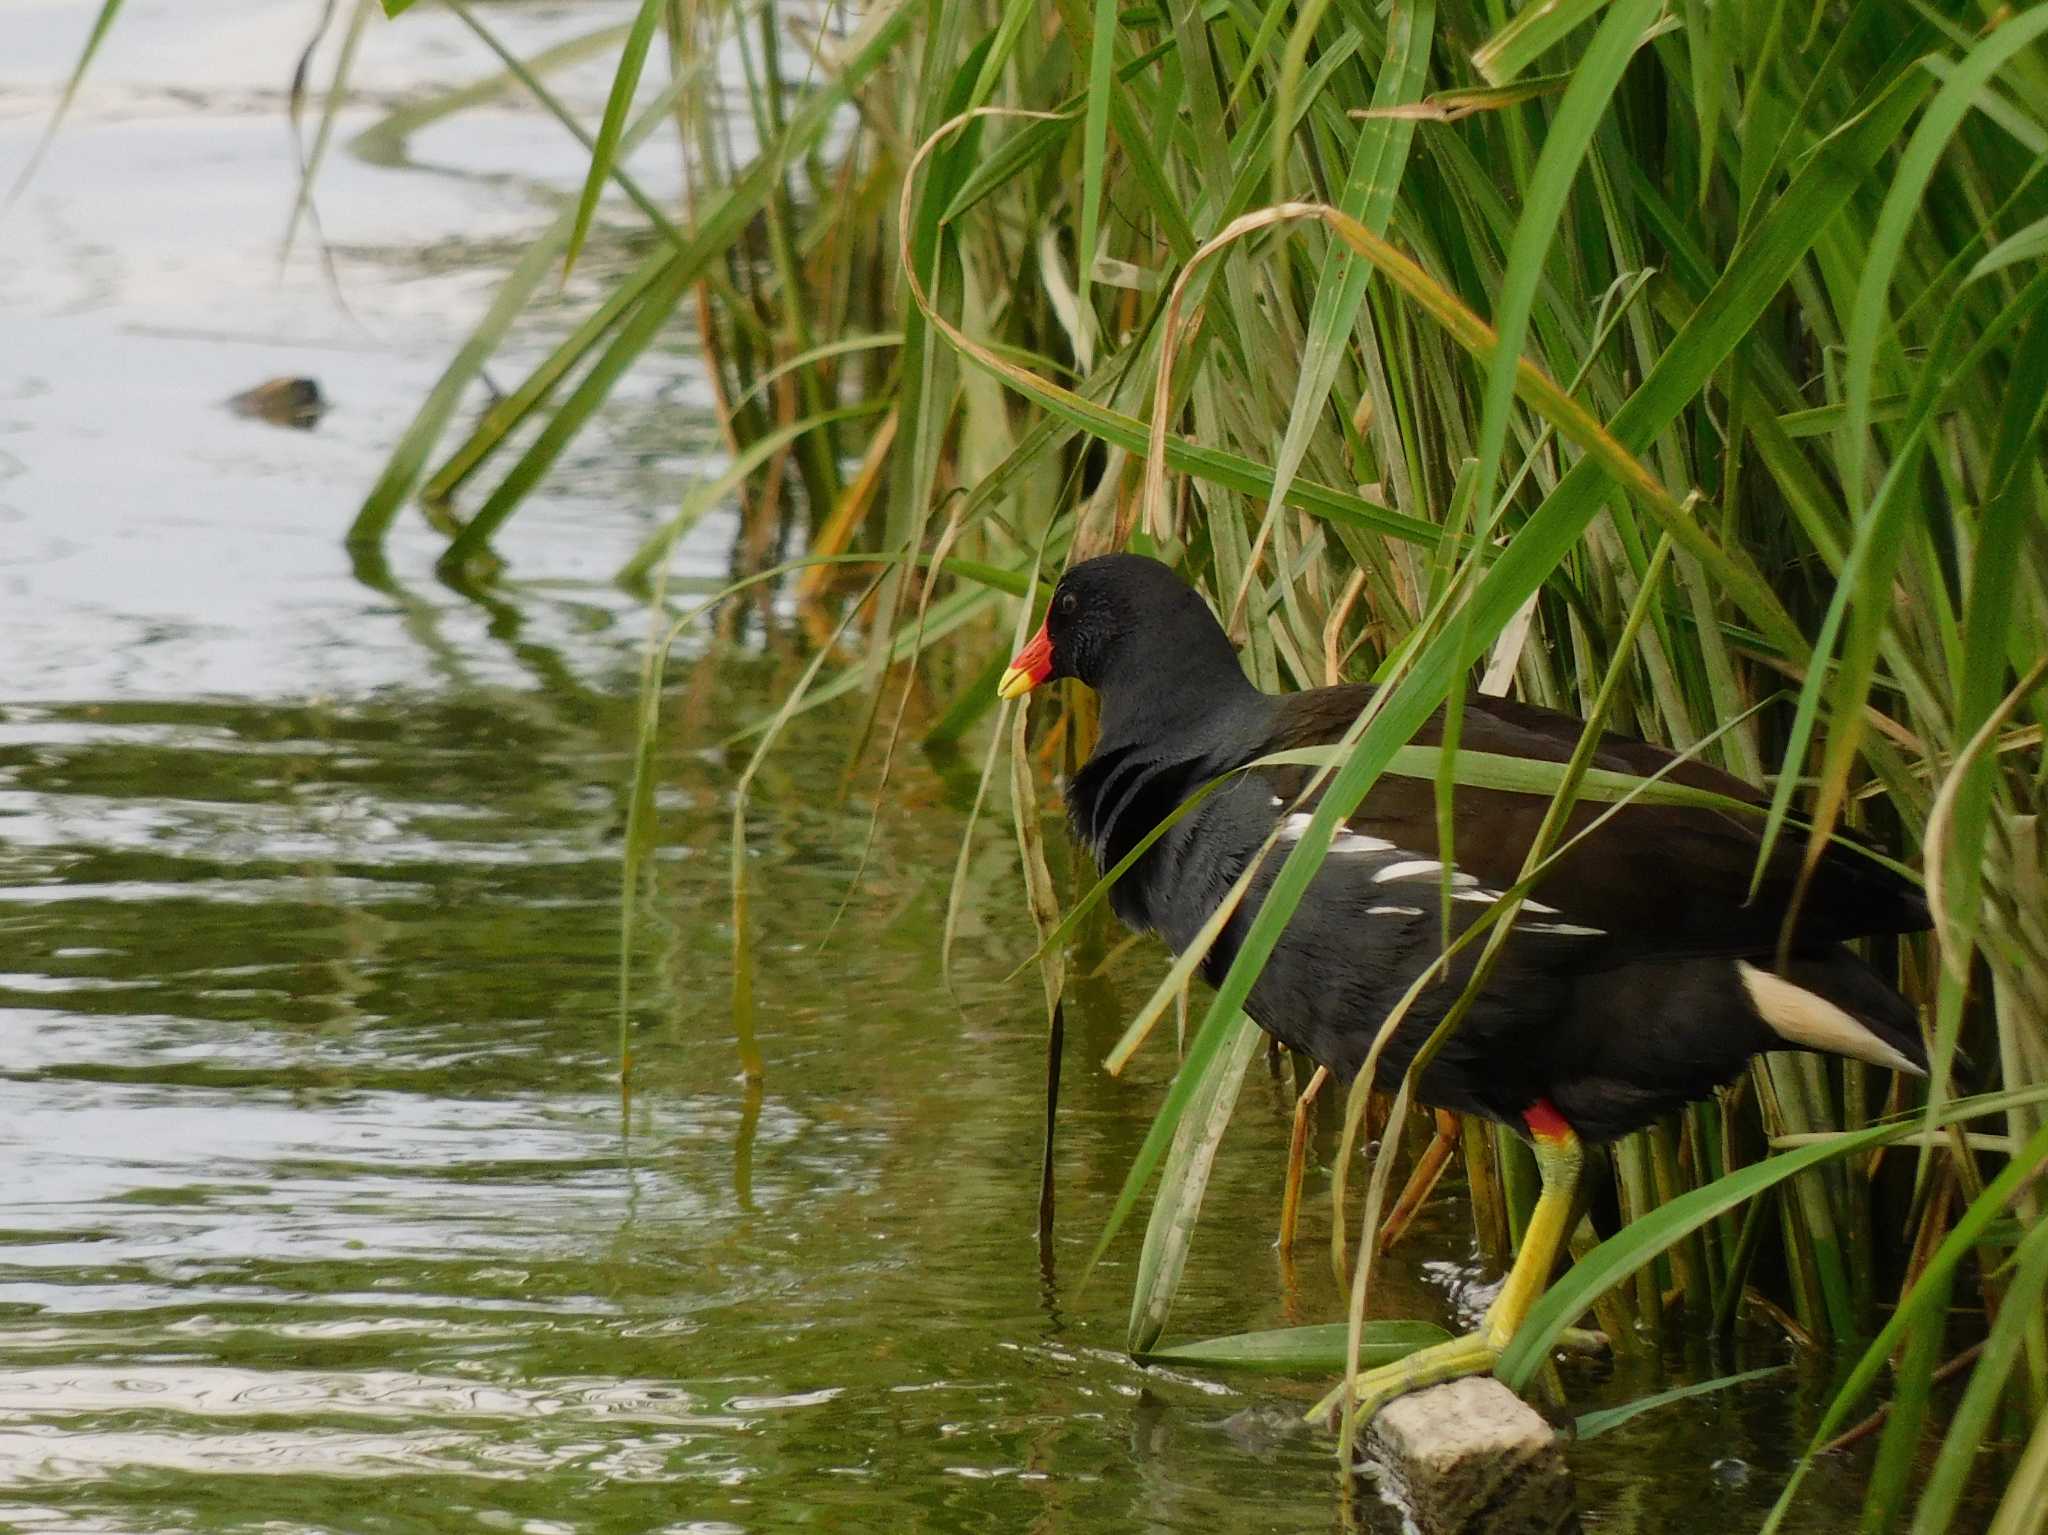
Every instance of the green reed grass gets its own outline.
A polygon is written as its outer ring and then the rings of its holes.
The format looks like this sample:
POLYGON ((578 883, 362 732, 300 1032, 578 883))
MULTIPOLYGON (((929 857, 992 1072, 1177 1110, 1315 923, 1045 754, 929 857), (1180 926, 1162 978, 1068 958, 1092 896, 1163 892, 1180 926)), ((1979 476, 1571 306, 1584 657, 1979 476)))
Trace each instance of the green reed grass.
MULTIPOLYGON (((1420 763, 1406 743, 1438 705, 1505 689, 1710 758, 1770 792, 1767 835, 1816 852, 1846 823, 1926 872, 1937 934, 1874 950, 1925 1009, 1937 1070, 1925 1086, 1810 1057, 1771 1057, 1718 1099, 1619 1145, 1610 1161, 1624 1229, 1574 1241, 1577 1256, 1501 1365, 1519 1383, 1590 1307, 1626 1348, 1756 1315, 1858 1363, 1818 1425, 1817 1449, 1876 1393, 1895 1405, 1875 1450, 1867 1528, 1952 1529, 1974 1477, 2001 1533, 2048 1528, 2048 1333, 2040 1166, 2048 1117, 2048 868, 2041 841, 2048 603, 2048 6, 1938 0, 1392 0, 888 3, 857 10, 645 0, 623 36, 616 86, 593 134, 526 68, 507 71, 589 147, 587 182, 516 267, 399 444, 352 533, 372 549, 416 492, 472 505, 443 569, 488 574, 488 546, 658 336, 695 325, 737 471, 697 491, 621 570, 645 583, 709 498, 739 491, 741 580, 774 570, 785 546, 821 549, 804 589, 818 660, 780 709, 729 734, 766 743, 802 708, 865 693, 882 762, 903 717, 880 714, 886 675, 912 667, 936 695, 934 739, 985 741, 975 818, 997 797, 996 755, 1062 724, 1061 761, 1078 760, 1093 716, 1078 690, 992 730, 990 683, 1060 564, 1114 546, 1162 552, 1208 590, 1264 688, 1376 677, 1376 704, 1319 767, 1328 791, 1196 1027, 1103 1244, 1163 1168, 1131 1307, 1135 1347, 1162 1336, 1250 1039, 1238 1008, 1345 812, 1387 771, 1423 772, 1447 796, 1487 765, 1447 751, 1420 763), (557 265, 597 241, 628 247, 625 275, 474 428, 449 440, 458 400, 557 265), (690 167, 681 205, 658 209, 624 169, 632 146, 666 124, 690 167), (738 59, 756 150, 741 154, 717 110, 717 59, 738 59), (863 600, 829 574, 862 564, 885 575, 863 600), (1966 1342, 1979 1348, 1952 1388, 1934 1376, 1966 1342), (1950 1073, 1963 1046, 1979 1065, 1968 1094, 1950 1073)), ((1056 1019, 1063 953, 1101 892, 1064 891, 1040 851, 1041 785, 1020 753, 1008 792, 1056 1019)), ((1482 1233, 1514 1221, 1519 1146, 1467 1126, 1464 1163, 1482 1233)), ((1348 1353, 1385 1342, 1364 1326, 1375 1234, 1341 1198, 1329 1222, 1354 1298, 1348 1353)), ((634 806, 651 793, 661 667, 649 664, 634 806)), ((1525 787, 1555 804, 1635 791, 1551 770, 1525 787)), ((1168 972, 1115 1059, 1186 994, 1189 963, 1168 972)), ((1307 1359, 1304 1339, 1220 1345, 1221 1353, 1307 1359)), ((947 913, 948 951, 970 868, 964 844, 947 913)), ((371 128, 387 156, 421 107, 371 128)), ((1365 1203, 1376 1210, 1402 1136, 1393 1133, 1365 1203)), ((645 878, 645 817, 631 839, 629 891, 645 878)))

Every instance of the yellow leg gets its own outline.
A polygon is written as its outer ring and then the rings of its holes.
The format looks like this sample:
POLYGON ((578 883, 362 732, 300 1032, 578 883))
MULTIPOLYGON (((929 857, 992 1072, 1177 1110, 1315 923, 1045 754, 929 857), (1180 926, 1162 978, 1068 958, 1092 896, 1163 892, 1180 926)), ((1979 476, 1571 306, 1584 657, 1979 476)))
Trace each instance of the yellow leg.
POLYGON ((1505 1348, 1547 1286, 1573 1221, 1583 1156, 1577 1136, 1567 1128, 1557 1135, 1536 1134, 1534 1146, 1542 1187, 1517 1256, 1502 1289, 1485 1316, 1485 1334, 1496 1351, 1505 1348))
MULTIPOLYGON (((1362 1374, 1358 1379, 1357 1412, 1361 1421, 1370 1420, 1384 1405, 1407 1392, 1469 1375, 1489 1373, 1547 1285, 1567 1237, 1574 1211, 1583 1158, 1580 1143, 1568 1125, 1547 1102, 1541 1101, 1525 1115, 1532 1133, 1542 1188, 1514 1263, 1478 1332, 1419 1350, 1405 1358, 1362 1374)), ((1345 1388, 1340 1386, 1309 1412, 1310 1421, 1322 1421, 1341 1404, 1345 1388)))

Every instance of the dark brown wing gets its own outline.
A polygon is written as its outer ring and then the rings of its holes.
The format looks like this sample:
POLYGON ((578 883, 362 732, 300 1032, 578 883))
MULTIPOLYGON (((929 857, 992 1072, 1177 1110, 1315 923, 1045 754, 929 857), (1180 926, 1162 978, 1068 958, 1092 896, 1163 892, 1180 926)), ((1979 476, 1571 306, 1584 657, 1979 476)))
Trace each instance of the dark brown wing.
MULTIPOLYGON (((1753 902, 1748 899, 1761 839, 1762 817, 1691 807, 1637 804, 1621 809, 1560 858, 1532 893, 1572 923, 1601 929, 1620 955, 1755 954, 1774 950, 1795 891, 1804 837, 1781 838, 1753 902)), ((1836 847, 1824 856, 1801 903, 1793 945, 1800 948, 1863 935, 1917 931, 1930 925, 1925 901, 1911 883, 1851 849, 1836 847)), ((1458 868, 1494 889, 1516 881, 1548 807, 1546 797, 1460 785, 1454 793, 1453 858, 1458 868)), ((1463 749, 1556 763, 1568 761, 1584 726, 1571 716, 1507 700, 1474 697, 1466 703, 1460 736, 1463 749)), ((1386 774, 1350 820, 1350 828, 1433 860, 1439 856, 1434 783, 1386 774)), ((1262 753, 1333 742, 1341 737, 1371 696, 1369 687, 1320 689, 1283 698, 1262 753)), ((1605 734, 1593 765, 1633 776, 1647 776, 1674 762, 1674 754, 1629 736, 1605 734)), ((1710 765, 1686 760, 1673 767, 1666 779, 1762 806, 1757 789, 1710 765)), ((1590 801, 1576 805, 1567 824, 1567 837, 1583 832, 1612 806, 1590 801)), ((1273 773, 1274 792, 1292 800, 1313 773, 1309 768, 1273 773)), ((1415 738, 1417 745, 1441 743, 1441 712, 1415 738)))

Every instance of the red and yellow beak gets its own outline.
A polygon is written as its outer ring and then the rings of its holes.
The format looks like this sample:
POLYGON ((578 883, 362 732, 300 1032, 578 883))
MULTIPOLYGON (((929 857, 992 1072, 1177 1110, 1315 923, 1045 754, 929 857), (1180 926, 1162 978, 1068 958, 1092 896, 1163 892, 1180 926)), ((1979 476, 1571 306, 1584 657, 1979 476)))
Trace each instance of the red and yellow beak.
POLYGON ((1053 648, 1048 626, 1043 625, 1030 642, 1018 653, 1000 679, 997 690, 999 698, 1006 700, 1018 698, 1045 682, 1050 677, 1053 667, 1053 648))

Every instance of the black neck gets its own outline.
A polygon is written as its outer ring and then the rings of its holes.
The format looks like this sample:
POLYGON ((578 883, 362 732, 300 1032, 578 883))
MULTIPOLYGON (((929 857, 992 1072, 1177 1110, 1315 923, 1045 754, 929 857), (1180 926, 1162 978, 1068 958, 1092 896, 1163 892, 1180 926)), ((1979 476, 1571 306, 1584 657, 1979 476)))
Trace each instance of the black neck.
POLYGON ((1217 740, 1255 719, 1262 724, 1274 701, 1251 684, 1219 628, 1208 634, 1187 636, 1188 643, 1153 653, 1144 669, 1104 678, 1098 686, 1101 742, 1098 751, 1144 742, 1153 758, 1206 755, 1217 740))
MULTIPOLYGON (((1251 686, 1219 633, 1220 656, 1195 650, 1177 652, 1148 666, 1142 685, 1112 683, 1101 691, 1100 737, 1096 749, 1069 786, 1067 796, 1074 829, 1106 872, 1187 796, 1256 753, 1268 733, 1275 700, 1251 686)), ((1112 903, 1127 922, 1146 927, 1146 868, 1142 865, 1112 893, 1112 903)))

